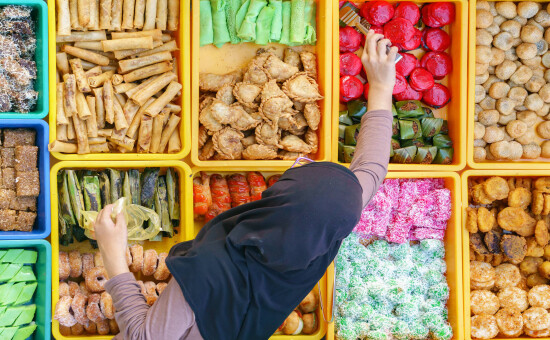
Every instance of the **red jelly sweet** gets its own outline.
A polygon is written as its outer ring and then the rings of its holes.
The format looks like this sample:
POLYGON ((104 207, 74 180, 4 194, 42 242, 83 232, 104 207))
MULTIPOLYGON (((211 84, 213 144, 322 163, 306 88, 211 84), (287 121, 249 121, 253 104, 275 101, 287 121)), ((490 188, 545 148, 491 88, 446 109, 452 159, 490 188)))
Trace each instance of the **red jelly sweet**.
POLYGON ((422 39, 425 48, 432 51, 443 51, 450 47, 451 39, 449 34, 441 29, 437 28, 429 28, 424 31, 422 39))
POLYGON ((442 79, 452 71, 452 60, 449 54, 442 52, 427 52, 422 58, 420 63, 422 67, 428 70, 433 76, 437 80, 442 79))
POLYGON ((425 24, 430 27, 442 27, 451 24, 455 19, 455 9, 454 4, 446 2, 440 2, 436 3, 433 3, 423 6, 421 11, 422 15, 422 19, 425 24))
POLYGON ((363 93, 363 83, 357 78, 353 76, 344 76, 340 78, 340 100, 343 102, 347 102, 351 100, 359 98, 363 93))
POLYGON ((399 53, 402 57, 401 60, 396 63, 396 71, 406 77, 409 76, 412 71, 416 68, 417 68, 419 64, 417 58, 413 55, 409 53, 405 53, 401 52, 399 53))
POLYGON ((354 53, 349 52, 340 55, 340 75, 344 76, 347 75, 354 76, 358 75, 361 71, 362 67, 361 59, 354 53))
POLYGON ((394 99, 397 101, 410 100, 421 100, 424 93, 416 91, 415 90, 411 88, 409 84, 407 84, 407 88, 402 92, 394 95, 394 99))
POLYGON ((401 93, 406 90, 407 86, 407 82, 406 78, 402 75, 400 73, 396 72, 396 81, 393 90, 392 94, 395 95, 401 93))
POLYGON ((343 53, 349 52, 353 52, 357 51, 360 47, 361 43, 361 37, 362 35, 353 28, 348 26, 339 29, 339 36, 340 52, 343 53))
POLYGON ((446 105, 450 100, 451 96, 450 92, 447 87, 441 84, 437 83, 431 88, 423 93, 423 102, 428 105, 434 108, 440 108, 446 105))
POLYGON ((360 10, 360 15, 366 19, 371 25, 381 26, 391 20, 394 15, 394 10, 393 6, 389 3, 385 1, 373 1, 371 2, 365 2, 360 10))
POLYGON ((408 20, 414 25, 419 21, 420 17, 420 10, 418 6, 412 2, 401 2, 395 9, 394 14, 394 18, 403 18, 408 20))
POLYGON ((432 74, 423 68, 415 68, 411 73, 409 77, 409 83, 412 89, 421 92, 428 90, 434 86, 434 79, 432 74))
POLYGON ((384 25, 384 33, 385 37, 389 39, 393 44, 400 44, 405 42, 409 40, 413 37, 415 32, 414 28, 412 24, 409 20, 402 18, 395 18, 390 21, 384 25))
POLYGON ((415 49, 419 48, 422 42, 422 32, 416 28, 412 28, 414 29, 414 33, 413 37, 409 40, 405 42, 400 44, 396 44, 396 45, 400 50, 407 51, 415 50, 415 49))

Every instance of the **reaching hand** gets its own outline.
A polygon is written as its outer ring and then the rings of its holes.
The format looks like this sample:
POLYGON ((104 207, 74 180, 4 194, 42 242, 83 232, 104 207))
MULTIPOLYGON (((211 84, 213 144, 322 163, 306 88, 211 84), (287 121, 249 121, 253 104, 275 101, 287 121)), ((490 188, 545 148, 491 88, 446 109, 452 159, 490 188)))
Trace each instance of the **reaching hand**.
POLYGON ((111 215, 113 208, 113 204, 107 206, 99 212, 97 219, 94 226, 95 235, 104 263, 105 267, 110 278, 122 273, 129 271, 126 261, 127 237, 127 224, 122 213, 118 214, 116 218, 116 223, 113 222, 111 215))

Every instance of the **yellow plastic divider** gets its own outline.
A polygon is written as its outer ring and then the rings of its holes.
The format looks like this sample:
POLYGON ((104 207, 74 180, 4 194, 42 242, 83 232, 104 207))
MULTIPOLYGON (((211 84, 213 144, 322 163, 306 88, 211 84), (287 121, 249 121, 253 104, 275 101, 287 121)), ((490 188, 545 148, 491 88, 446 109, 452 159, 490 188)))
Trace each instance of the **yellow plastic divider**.
MULTIPOLYGON (((327 290, 328 280, 327 278, 328 270, 319 282, 321 285, 321 293, 323 304, 325 311, 325 318, 323 318, 321 308, 318 308, 317 313, 317 319, 319 323, 319 328, 313 335, 273 335, 269 340, 317 340, 321 339, 325 336, 327 329, 327 323, 325 320, 330 320, 330 315, 327 308, 329 308, 326 300, 331 299, 328 294, 332 295, 332 291, 327 290)), ((192 178, 196 177, 199 172, 202 171, 211 174, 220 174, 225 176, 237 173, 245 175, 249 171, 259 171, 266 179, 271 176, 277 174, 281 174, 285 171, 277 167, 258 167, 258 169, 249 169, 244 171, 242 167, 232 166, 227 168, 211 167, 196 167, 192 168, 192 178)), ((197 234, 204 225, 204 221, 200 221, 194 220, 194 229, 193 238, 197 234)), ((317 285, 313 290, 318 291, 317 285)))
MULTIPOLYGON (((418 4, 441 2, 449 2, 455 4, 456 14, 456 21, 450 25, 449 33, 451 37, 451 44, 449 52, 453 62, 453 69, 451 73, 443 83, 448 87, 451 93, 451 101, 445 108, 435 111, 436 116, 448 120, 449 126, 449 135, 453 142, 454 152, 453 161, 451 165, 429 164, 389 164, 389 171, 460 171, 466 166, 466 144, 464 140, 466 133, 466 105, 465 100, 467 93, 467 67, 468 31, 468 2, 459 0, 419 0, 414 2, 418 4)), ((338 133, 340 102, 339 81, 340 77, 339 56, 339 1, 333 1, 332 42, 333 61, 332 122, 332 138, 331 142, 332 150, 332 162, 338 162, 338 133)), ((365 2, 365 0, 353 1, 358 4, 365 2)))
MULTIPOLYGON (((389 172, 385 178, 443 178, 445 182, 445 187, 451 191, 452 207, 452 212, 450 220, 448 221, 445 239, 445 259, 447 266, 446 278, 450 289, 450 296, 447 304, 448 310, 448 320, 453 330, 453 339, 460 340, 464 339, 464 296, 462 276, 463 271, 462 260, 462 249, 461 245, 462 241, 461 228, 461 184, 459 175, 453 172, 389 172)), ((328 272, 328 286, 329 302, 332 303, 332 298, 334 271, 334 266, 330 266, 328 272)), ((334 322, 329 324, 326 340, 332 340, 336 339, 335 335, 334 322)))
MULTIPOLYGON (((189 152, 191 147, 190 116, 190 89, 191 83, 189 75, 191 71, 190 42, 190 13, 191 9, 189 5, 182 1, 180 8, 180 18, 179 29, 175 35, 177 44, 180 50, 174 52, 177 59, 177 63, 178 81, 182 84, 181 97, 178 103, 181 107, 181 119, 179 127, 182 148, 180 152, 171 154, 165 153, 94 153, 82 155, 76 154, 67 154, 56 152, 50 153, 56 158, 60 160, 133 160, 158 160, 181 159, 185 157, 189 152)), ((48 20, 49 24, 48 33, 49 77, 49 109, 50 143, 56 139, 56 44, 56 15, 57 13, 55 0, 47 0, 48 4, 48 20)))
MULTIPOLYGON (((540 157, 532 160, 524 159, 517 161, 493 161, 475 162, 473 158, 474 140, 475 95, 475 69, 476 59, 475 55, 476 47, 476 1, 469 1, 469 16, 470 20, 469 29, 469 33, 468 72, 468 91, 467 108, 468 112, 467 133, 467 162, 470 167, 476 169, 530 169, 541 170, 550 168, 550 160, 540 157)), ((542 3, 548 3, 548 0, 519 0, 512 2, 516 3, 524 1, 530 1, 542 3)), ((497 1, 495 0, 487 0, 490 1, 497 1)))
MULTIPOLYGON (((468 196, 468 180, 473 177, 490 177, 494 176, 509 177, 538 177, 549 176, 548 170, 493 170, 468 170, 462 173, 461 177, 462 185, 462 209, 461 213, 464 226, 466 219, 466 209, 469 205, 468 196)), ((464 304, 464 315, 465 319, 464 326, 464 339, 471 340, 470 297, 470 258, 469 233, 465 227, 461 227, 462 239, 463 270, 464 304)), ((509 338, 498 336, 492 340, 510 340, 531 339, 530 337, 524 336, 517 338, 509 338)), ((539 339, 549 339, 547 336, 539 339)))
MULTIPOLYGON (((252 58, 256 50, 265 46, 248 43, 242 43, 238 45, 225 44, 222 48, 218 49, 210 45, 201 47, 199 45, 200 22, 199 11, 195 10, 192 14, 191 23, 192 27, 191 34, 192 38, 191 85, 191 122, 192 126, 191 159, 195 166, 210 167, 215 166, 219 168, 231 167, 248 168, 277 166, 281 168, 289 168, 295 161, 273 160, 216 160, 200 161, 198 157, 199 103, 199 72, 217 72, 221 74, 233 71, 227 67, 235 68, 243 66, 252 58), (207 49, 205 53, 201 54, 202 49, 207 49)), ((333 68, 331 48, 331 37, 332 4, 335 0, 317 0, 317 42, 315 49, 317 54, 319 87, 324 97, 319 103, 321 110, 321 122, 318 129, 319 145, 319 151, 310 158, 318 161, 328 161, 331 157, 330 143, 331 135, 331 95, 332 88, 331 84, 332 78, 331 68, 333 68)), ((199 9, 199 0, 192 0, 193 8, 199 9)), ((274 46, 280 51, 284 45, 276 44, 270 44, 267 46, 274 46)))
MULTIPOLYGON (((179 179, 180 205, 180 226, 175 228, 178 232, 171 238, 162 237, 162 241, 153 242, 149 241, 139 242, 144 244, 146 249, 154 249, 160 252, 168 252, 173 245, 193 238, 193 224, 191 171, 188 165, 180 161, 174 160, 164 161, 90 161, 86 162, 70 161, 60 162, 53 166, 50 173, 52 221, 51 243, 52 247, 52 316, 55 312, 55 306, 59 298, 59 251, 65 251, 78 250, 82 252, 95 252, 99 250, 91 248, 89 242, 73 243, 66 247, 59 245, 58 221, 58 198, 57 175, 60 170, 67 169, 103 169, 107 168, 126 169, 143 169, 149 167, 160 167, 161 171, 169 167, 173 168, 178 173, 179 179)), ((85 340, 105 340, 112 339, 112 335, 103 336, 99 335, 92 336, 88 335, 66 337, 60 334, 58 320, 52 320, 52 333, 57 340, 72 340, 76 339, 85 340)), ((138 279, 143 274, 137 273, 138 279)), ((130 244, 139 243, 130 241, 130 244)))

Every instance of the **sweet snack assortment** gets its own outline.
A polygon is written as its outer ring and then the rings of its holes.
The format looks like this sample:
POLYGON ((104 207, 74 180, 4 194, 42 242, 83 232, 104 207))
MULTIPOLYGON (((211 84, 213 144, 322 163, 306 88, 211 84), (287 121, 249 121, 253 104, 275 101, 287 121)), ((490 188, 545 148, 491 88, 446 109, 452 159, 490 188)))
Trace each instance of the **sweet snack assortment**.
POLYGON ((316 313, 319 306, 319 297, 314 290, 309 293, 299 305, 285 320, 273 335, 301 335, 299 334, 309 335, 314 334, 318 329, 319 321, 316 313))

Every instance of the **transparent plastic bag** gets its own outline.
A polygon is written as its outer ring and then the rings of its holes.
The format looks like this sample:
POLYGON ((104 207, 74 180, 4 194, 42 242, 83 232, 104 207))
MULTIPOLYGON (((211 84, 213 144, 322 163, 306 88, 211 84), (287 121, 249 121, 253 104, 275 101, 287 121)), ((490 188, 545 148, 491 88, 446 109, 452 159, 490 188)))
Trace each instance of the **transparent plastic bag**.
MULTIPOLYGON (((162 229, 160 219, 157 213, 153 210, 142 206, 129 203, 126 197, 122 197, 115 201, 111 216, 112 220, 116 222, 116 216, 122 212, 127 222, 128 236, 128 240, 134 240, 138 241, 151 239, 157 235, 162 229), (143 224, 149 220, 148 226, 144 229, 143 224)), ((93 234, 94 230, 94 225, 98 215, 98 212, 92 211, 84 211, 81 213, 86 236, 92 239, 96 239, 93 234)))

